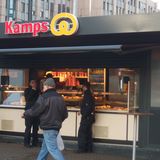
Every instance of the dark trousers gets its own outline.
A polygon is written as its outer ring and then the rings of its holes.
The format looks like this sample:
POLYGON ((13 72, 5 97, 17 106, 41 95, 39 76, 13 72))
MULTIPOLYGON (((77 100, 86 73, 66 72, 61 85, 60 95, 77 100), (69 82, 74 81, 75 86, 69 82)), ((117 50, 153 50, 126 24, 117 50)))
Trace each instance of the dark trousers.
POLYGON ((39 123, 39 119, 37 117, 31 118, 33 117, 26 117, 25 120, 25 128, 26 126, 25 130, 24 141, 24 145, 30 145, 31 139, 31 134, 32 136, 32 145, 35 146, 37 145, 38 141, 38 135, 39 123), (32 135, 31 132, 31 128, 32 130, 32 135))
POLYGON ((84 118, 82 115, 80 126, 78 133, 78 149, 81 151, 88 152, 92 152, 93 146, 92 131, 92 123, 90 118, 88 117, 89 118, 84 118))

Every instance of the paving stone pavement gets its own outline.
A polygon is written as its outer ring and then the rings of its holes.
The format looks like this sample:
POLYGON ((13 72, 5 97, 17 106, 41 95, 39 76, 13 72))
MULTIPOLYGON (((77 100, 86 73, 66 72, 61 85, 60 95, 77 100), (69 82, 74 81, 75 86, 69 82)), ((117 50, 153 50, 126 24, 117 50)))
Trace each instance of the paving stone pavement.
MULTIPOLYGON (((22 144, 8 143, 0 143, 0 160, 36 160, 36 158, 37 154, 40 149, 40 147, 30 148, 25 148, 22 144)), ((76 153, 72 150, 65 150, 63 153, 65 157, 66 160, 131 160, 131 157, 126 157, 115 155, 107 155, 106 153, 102 154, 103 153, 82 154, 78 154, 76 153)), ((47 160, 52 160, 51 156, 50 158, 49 156, 47 160)), ((140 159, 135 159, 138 160, 142 160, 140 159)))

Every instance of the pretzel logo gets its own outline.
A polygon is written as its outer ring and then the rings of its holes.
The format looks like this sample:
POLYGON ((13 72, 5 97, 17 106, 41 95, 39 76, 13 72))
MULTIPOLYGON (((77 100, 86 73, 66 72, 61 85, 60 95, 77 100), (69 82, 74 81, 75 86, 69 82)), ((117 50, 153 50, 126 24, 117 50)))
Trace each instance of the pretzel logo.
POLYGON ((77 18, 73 15, 69 13, 59 13, 61 14, 57 14, 56 17, 55 15, 51 22, 50 27, 52 34, 56 36, 63 36, 61 35, 69 36, 74 34, 78 31, 79 25, 77 18))

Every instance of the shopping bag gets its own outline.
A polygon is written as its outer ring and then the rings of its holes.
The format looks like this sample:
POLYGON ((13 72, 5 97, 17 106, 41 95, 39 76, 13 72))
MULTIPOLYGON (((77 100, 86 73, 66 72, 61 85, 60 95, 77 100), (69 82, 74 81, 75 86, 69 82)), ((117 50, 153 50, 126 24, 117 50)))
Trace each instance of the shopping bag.
POLYGON ((58 149, 62 151, 63 149, 64 151, 64 145, 63 140, 60 134, 60 132, 57 136, 57 143, 58 149))

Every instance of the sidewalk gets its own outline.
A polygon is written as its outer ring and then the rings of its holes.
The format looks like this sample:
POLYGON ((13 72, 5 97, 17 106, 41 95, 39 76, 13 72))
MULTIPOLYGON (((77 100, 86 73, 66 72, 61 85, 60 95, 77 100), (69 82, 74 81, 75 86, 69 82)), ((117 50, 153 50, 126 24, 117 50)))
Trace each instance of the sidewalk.
MULTIPOLYGON (((36 160, 36 157, 38 152, 40 148, 39 147, 33 148, 25 148, 22 144, 4 143, 0 143, 0 160, 36 160)), ((97 153, 87 154, 79 154, 75 153, 71 150, 67 150, 63 152, 66 160, 128 160, 132 158, 130 158, 113 155, 112 156, 110 155, 97 153)), ((49 156, 48 160, 52 160, 51 156, 50 158, 49 156)))
MULTIPOLYGON (((131 160, 132 158, 132 146, 115 145, 107 144, 97 144, 99 143, 94 144, 94 148, 95 152, 91 154, 92 153, 84 154, 78 154, 73 151, 77 148, 77 143, 74 141, 64 141, 65 143, 65 150, 63 153, 65 157, 66 160, 131 160)), ((36 160, 37 155, 40 149, 40 147, 30 148, 25 148, 23 145, 23 137, 7 136, 2 136, 1 134, 0 139, 0 160, 36 160)), ((136 160, 160 160, 160 148, 156 148, 152 147, 153 148, 137 148, 137 156, 136 160)), ((53 160, 50 156, 47 160, 53 160)))

